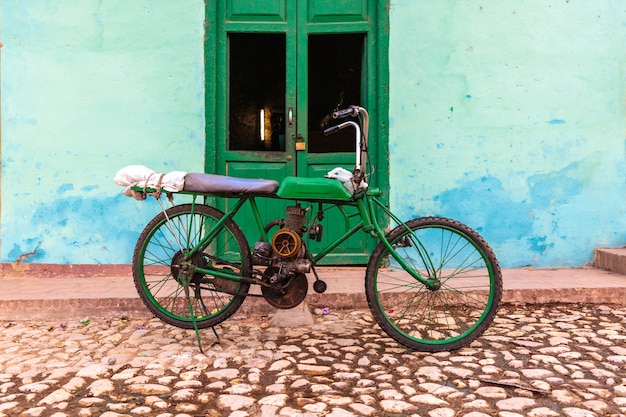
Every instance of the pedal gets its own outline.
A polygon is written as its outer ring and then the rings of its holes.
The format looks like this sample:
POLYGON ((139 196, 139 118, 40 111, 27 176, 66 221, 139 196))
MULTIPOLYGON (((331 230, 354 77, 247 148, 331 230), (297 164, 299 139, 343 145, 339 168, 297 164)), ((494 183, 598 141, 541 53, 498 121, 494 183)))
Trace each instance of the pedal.
POLYGON ((315 281, 313 285, 313 288, 316 293, 320 293, 320 294, 325 292, 327 288, 327 284, 323 281, 319 279, 315 281))

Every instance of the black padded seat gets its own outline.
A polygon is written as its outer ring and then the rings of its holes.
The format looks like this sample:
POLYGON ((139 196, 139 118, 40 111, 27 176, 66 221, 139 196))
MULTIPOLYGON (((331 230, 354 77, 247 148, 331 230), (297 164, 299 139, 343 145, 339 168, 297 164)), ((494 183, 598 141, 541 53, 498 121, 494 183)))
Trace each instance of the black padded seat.
POLYGON ((266 195, 273 195, 277 190, 279 185, 277 181, 264 179, 251 179, 202 173, 188 173, 185 178, 184 191, 194 192, 208 194, 217 194, 234 195, 243 194, 266 195))

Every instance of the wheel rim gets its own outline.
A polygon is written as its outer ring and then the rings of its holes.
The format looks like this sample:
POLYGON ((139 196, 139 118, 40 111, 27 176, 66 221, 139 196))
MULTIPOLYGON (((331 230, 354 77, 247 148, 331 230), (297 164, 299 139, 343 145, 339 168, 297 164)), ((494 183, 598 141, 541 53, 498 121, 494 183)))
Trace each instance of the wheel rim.
POLYGON ((404 234, 393 242, 394 248, 409 265, 432 283, 432 291, 410 276, 392 261, 388 269, 378 266, 374 284, 376 299, 384 319, 395 331, 410 341, 428 345, 450 344, 467 337, 479 327, 491 309, 494 295, 494 272, 488 259, 481 249, 464 233, 450 227, 430 225, 416 228, 411 235, 404 234))

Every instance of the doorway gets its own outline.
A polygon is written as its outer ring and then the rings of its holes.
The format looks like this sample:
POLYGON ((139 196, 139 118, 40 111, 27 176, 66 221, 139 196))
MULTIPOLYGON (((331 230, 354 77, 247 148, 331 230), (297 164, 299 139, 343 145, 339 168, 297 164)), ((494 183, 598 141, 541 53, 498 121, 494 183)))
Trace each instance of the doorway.
MULTIPOLYGON (((346 0, 341 2, 322 0, 276 0, 260 2, 253 0, 220 0, 207 3, 205 56, 207 145, 206 171, 233 176, 281 180, 287 176, 323 177, 330 169, 340 166, 352 171, 355 159, 355 134, 348 129, 328 137, 323 135, 323 129, 338 123, 330 117, 333 111, 356 103, 368 108, 371 118, 369 158, 379 174, 374 186, 387 188, 387 103, 386 99, 387 61, 387 0, 346 0)), ((356 234, 324 260, 331 264, 362 264, 367 262, 370 240, 363 234, 356 234)), ((325 241, 343 233, 344 217, 338 210, 329 209, 325 221, 325 241)), ((269 213, 266 222, 282 217, 287 203, 280 201, 260 201, 262 213, 269 213)), ((256 240, 254 221, 249 213, 243 212, 237 219, 252 244, 256 240)), ((315 254, 315 241, 308 245, 315 254)))

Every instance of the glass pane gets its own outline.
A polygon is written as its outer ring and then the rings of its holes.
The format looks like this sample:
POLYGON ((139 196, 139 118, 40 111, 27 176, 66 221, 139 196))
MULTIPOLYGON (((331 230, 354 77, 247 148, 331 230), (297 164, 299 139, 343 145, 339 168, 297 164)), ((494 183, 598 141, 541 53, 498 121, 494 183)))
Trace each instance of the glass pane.
POLYGON ((309 152, 323 153, 332 152, 355 152, 356 148, 354 130, 346 129, 327 137, 323 135, 323 130, 328 127, 340 123, 331 118, 332 111, 354 104, 361 104, 361 88, 363 51, 365 34, 343 34, 313 35, 309 36, 308 66, 308 148, 309 152))
POLYGON ((284 34, 230 33, 229 38, 230 53, 229 64, 229 150, 284 151, 284 137, 286 65, 286 43, 284 34))

